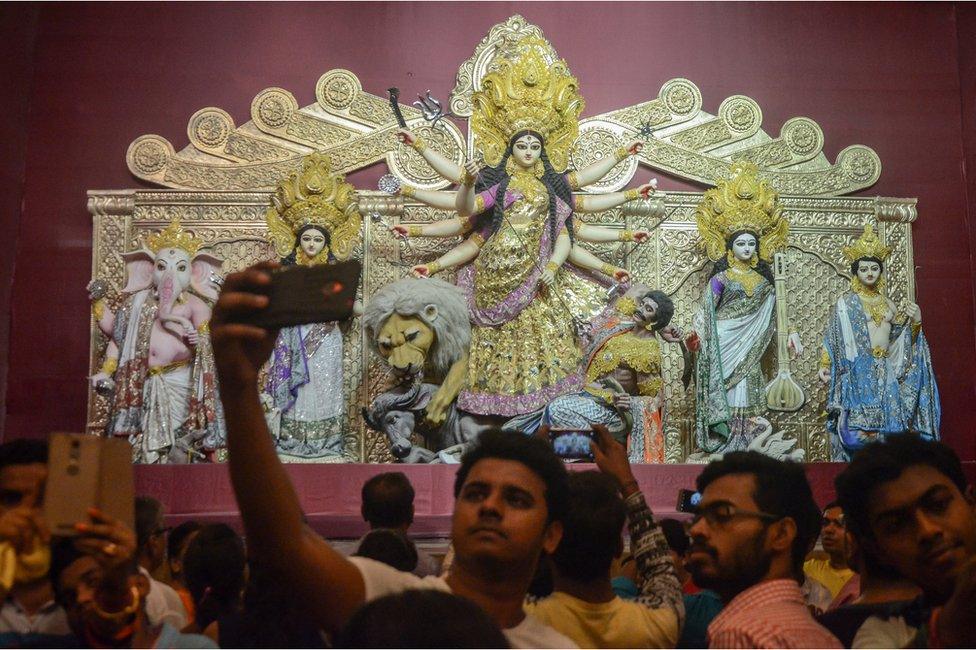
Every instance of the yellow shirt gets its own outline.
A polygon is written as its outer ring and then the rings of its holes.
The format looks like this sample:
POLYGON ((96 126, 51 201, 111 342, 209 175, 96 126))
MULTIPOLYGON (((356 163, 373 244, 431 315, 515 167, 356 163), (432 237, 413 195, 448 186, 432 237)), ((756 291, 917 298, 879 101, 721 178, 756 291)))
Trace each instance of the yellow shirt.
POLYGON ((837 595, 846 583, 854 576, 855 572, 848 568, 839 570, 831 567, 829 559, 811 558, 804 563, 804 571, 807 576, 821 584, 829 590, 832 598, 836 598, 837 595))
POLYGON ((525 611, 574 641, 582 648, 674 648, 679 635, 677 615, 672 609, 652 609, 635 602, 627 601, 617 597, 605 603, 589 603, 559 591, 535 603, 525 603, 525 611))

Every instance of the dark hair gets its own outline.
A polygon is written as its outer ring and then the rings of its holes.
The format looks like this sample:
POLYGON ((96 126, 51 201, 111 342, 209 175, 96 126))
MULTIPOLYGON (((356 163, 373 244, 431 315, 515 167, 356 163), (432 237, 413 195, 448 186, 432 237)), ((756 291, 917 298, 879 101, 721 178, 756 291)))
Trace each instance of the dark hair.
POLYGON ((16 439, 0 444, 0 469, 8 466, 34 464, 38 463, 43 464, 48 462, 48 444, 46 440, 40 439, 16 439))
POLYGON ((187 541, 191 536, 202 528, 202 524, 193 520, 183 522, 175 527, 169 532, 167 540, 167 555, 170 560, 178 559, 187 541))
POLYGON ((569 477, 569 500, 567 514, 563 521, 563 536, 552 556, 553 563, 562 575, 581 581, 587 581, 606 578, 614 557, 622 551, 622 532, 626 519, 626 510, 623 500, 618 494, 619 484, 612 478, 598 471, 572 472, 569 477))
POLYGON ((724 476, 735 474, 748 474, 754 477, 756 486, 752 497, 761 511, 783 518, 790 517, 796 524, 796 534, 791 554, 794 573, 801 575, 803 560, 814 544, 820 532, 821 512, 814 499, 802 465, 797 463, 778 460, 754 451, 739 451, 726 454, 722 459, 709 464, 698 477, 696 481, 697 491, 701 493, 714 481, 724 476))
POLYGON ((671 298, 665 293, 659 290, 651 290, 639 296, 640 300, 647 298, 652 299, 658 306, 656 313, 656 317, 653 323, 653 331, 658 331, 668 326, 673 318, 674 312, 674 304, 671 298))
POLYGON ((686 554, 690 546, 690 538, 683 522, 676 519, 667 518, 658 521, 667 542, 671 550, 681 556, 686 554))
POLYGON ((184 580, 196 607, 196 623, 202 629, 221 617, 233 612, 240 606, 245 580, 245 566, 246 562, 244 546, 240 536, 226 524, 213 524, 202 527, 187 547, 184 559, 184 580))
POLYGON ((142 552, 153 535, 158 532, 163 515, 163 506, 156 498, 145 496, 137 496, 134 503, 135 511, 135 530, 137 539, 138 551, 142 552))
POLYGON ((567 472, 563 462, 554 452, 549 444, 540 438, 527 436, 524 433, 491 429, 481 433, 476 444, 464 454, 455 478, 454 495, 457 498, 471 469, 478 461, 488 458, 494 458, 519 462, 526 466, 542 480, 545 485, 545 496, 548 513, 548 521, 562 521, 565 517, 568 499, 568 483, 567 472))
MULTIPOLYGON (((757 244, 756 255, 758 261, 755 270, 767 280, 772 286, 774 283, 774 275, 771 267, 769 263, 759 258, 759 245, 760 239, 757 233, 745 229, 734 232, 731 236, 726 239, 726 246, 727 250, 732 250, 735 240, 740 236, 744 234, 752 235, 756 240, 757 244)), ((723 257, 715 262, 709 277, 711 277, 729 268, 727 257, 723 257)))
POLYGON ((882 274, 884 270, 884 262, 880 258, 872 256, 866 256, 857 259, 851 263, 851 272, 852 276, 856 276, 860 262, 865 261, 872 262, 876 262, 879 266, 882 274))
POLYGON ((336 638, 336 647, 346 648, 509 648, 507 639, 494 621, 479 607, 468 600, 447 592, 429 589, 407 591, 382 597, 368 603, 357 611, 336 638))
POLYGON ((834 480, 839 506, 844 509, 846 525, 855 535, 868 538, 873 537, 868 516, 868 507, 875 489, 885 483, 896 480, 907 468, 920 465, 929 466, 946 476, 962 493, 966 493, 967 481, 958 456, 945 444, 924 439, 913 433, 886 436, 885 440, 866 445, 855 454, 851 462, 834 480))
POLYGON ((418 561, 418 556, 415 544, 398 529, 378 528, 372 530, 363 537, 354 555, 369 558, 386 564, 404 572, 411 572, 416 568, 418 561))
POLYGON ((825 512, 833 508, 840 508, 843 510, 840 505, 838 501, 834 500, 828 503, 821 508, 821 513, 825 512))
POLYGON ((293 249, 286 257, 282 258, 281 263, 284 266, 291 266, 297 264, 297 253, 299 248, 302 235, 306 232, 313 229, 322 233, 325 238, 325 245, 329 247, 331 239, 329 232, 322 226, 311 224, 300 227, 295 236, 295 243, 293 249))
POLYGON ((550 556, 543 550, 538 560, 535 573, 527 589, 527 595, 539 599, 547 597, 553 593, 554 589, 554 579, 552 571, 552 561, 550 556))
POLYGON ((283 582, 279 572, 271 570, 259 561, 251 558, 249 564, 249 572, 244 598, 242 615, 226 617, 219 624, 219 645, 224 648, 322 648, 326 646, 316 624, 301 609, 293 606, 294 594, 290 592, 289 585, 283 582))
MULTIPOLYGON (((556 226, 556 196, 572 207, 574 204, 572 190, 564 175, 555 171, 550 162, 544 145, 545 141, 542 135, 534 131, 527 129, 518 132, 511 137, 499 164, 494 167, 487 167, 481 170, 476 180, 475 191, 482 192, 497 184, 497 189, 494 206, 477 217, 479 222, 490 220, 489 235, 495 233, 500 228, 504 218, 504 199, 510 180, 506 165, 513 152, 513 146, 517 140, 527 135, 535 136, 542 145, 540 157, 545 171, 540 180, 547 190, 549 200, 550 240, 554 247, 559 231, 556 226)), ((572 213, 565 224, 571 241, 575 238, 572 213)))
POLYGON ((413 503, 415 492, 408 478, 401 472, 385 472, 372 477, 363 484, 361 495, 362 502, 361 509, 363 519, 369 523, 372 528, 395 528, 412 524, 414 513, 413 503))

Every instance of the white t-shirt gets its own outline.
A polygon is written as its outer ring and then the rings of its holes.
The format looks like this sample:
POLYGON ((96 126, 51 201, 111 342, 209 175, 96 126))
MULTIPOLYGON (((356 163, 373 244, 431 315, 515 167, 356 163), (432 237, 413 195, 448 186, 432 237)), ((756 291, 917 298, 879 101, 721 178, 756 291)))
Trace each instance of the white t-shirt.
MULTIPOLYGON (((432 576, 420 578, 412 574, 399 571, 389 566, 370 559, 355 556, 348 559, 360 570, 365 586, 365 600, 368 602, 386 595, 394 594, 411 589, 433 589, 450 592, 450 587, 442 577, 432 576)), ((516 626, 502 631, 513 648, 578 648, 572 640, 530 615, 526 615, 522 622, 516 626)))
POLYGON ((178 631, 187 625, 187 614, 181 599, 175 590, 167 584, 155 580, 143 567, 139 567, 139 572, 149 580, 150 588, 146 598, 146 614, 151 624, 157 625, 163 622, 168 623, 178 631))

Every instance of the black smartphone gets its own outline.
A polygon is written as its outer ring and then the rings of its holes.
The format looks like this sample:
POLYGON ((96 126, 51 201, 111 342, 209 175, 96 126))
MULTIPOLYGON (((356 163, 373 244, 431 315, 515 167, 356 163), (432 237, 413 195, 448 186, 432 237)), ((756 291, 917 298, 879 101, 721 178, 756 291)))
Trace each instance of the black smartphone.
POLYGON ((694 513, 696 510, 701 500, 701 494, 696 491, 688 489, 680 489, 678 492, 678 498, 676 506, 676 510, 679 512, 688 513, 694 513))
POLYGON ((273 273, 272 282, 265 293, 270 298, 268 307, 239 321, 269 329, 306 324, 347 320, 351 317, 361 273, 361 264, 356 259, 335 264, 285 267, 273 273))
POLYGON ((572 429, 550 429, 549 434, 550 441, 557 456, 567 460, 582 460, 593 461, 594 458, 590 442, 595 440, 595 435, 592 430, 572 429))

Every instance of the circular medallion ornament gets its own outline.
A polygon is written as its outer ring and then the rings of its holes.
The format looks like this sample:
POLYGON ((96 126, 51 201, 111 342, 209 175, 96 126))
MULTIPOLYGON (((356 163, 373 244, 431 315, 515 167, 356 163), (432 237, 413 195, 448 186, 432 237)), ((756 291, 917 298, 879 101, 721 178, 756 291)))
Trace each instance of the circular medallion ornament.
POLYGON ((785 123, 782 130, 783 136, 792 153, 799 156, 808 156, 820 151, 823 145, 823 132, 816 123, 806 118, 793 118, 785 123))
POLYGON ((197 113, 191 120, 191 140, 196 140, 208 147, 217 147, 225 143, 230 133, 231 128, 225 117, 216 111, 206 109, 197 113))
POLYGON ((129 157, 137 172, 146 175, 151 175, 159 172, 165 167, 169 156, 167 146, 152 137, 147 137, 134 143, 131 148, 129 157))
MULTIPOLYGON (((617 149, 625 145, 625 140, 606 127, 590 125, 584 128, 570 152, 570 159, 569 168, 579 170, 602 158, 615 155, 617 149)), ((592 193, 603 193, 616 191, 626 185, 636 172, 638 162, 636 156, 628 156, 626 159, 616 164, 608 174, 596 182, 586 186, 584 191, 592 193)))
POLYGON ((400 190, 401 184, 398 178, 391 174, 384 174, 378 181, 378 189, 383 192, 391 195, 395 194, 400 190))
POLYGON ((361 91, 361 85, 358 79, 353 73, 346 70, 337 69, 328 72, 321 77, 316 85, 316 97, 319 104, 326 109, 347 109, 353 102, 361 91))
POLYGON ((851 180, 860 183, 868 182, 880 175, 880 162, 876 153, 865 147, 858 145, 854 145, 844 150, 839 154, 840 166, 851 180))
POLYGON ((742 134, 757 131, 762 120, 761 110, 754 100, 744 96, 733 96, 722 102, 719 111, 720 116, 732 131, 742 134))
POLYGON ((702 100, 700 91, 695 84, 688 80, 679 78, 668 81, 661 89, 660 96, 669 110, 673 113, 679 115, 687 115, 701 108, 702 100))
POLYGON ((282 127, 286 124, 294 111, 298 110, 298 103, 290 92, 280 88, 268 88, 257 95, 253 101, 251 112, 253 120, 264 126, 275 129, 282 127))

